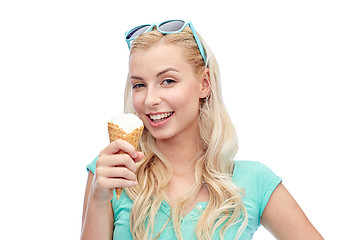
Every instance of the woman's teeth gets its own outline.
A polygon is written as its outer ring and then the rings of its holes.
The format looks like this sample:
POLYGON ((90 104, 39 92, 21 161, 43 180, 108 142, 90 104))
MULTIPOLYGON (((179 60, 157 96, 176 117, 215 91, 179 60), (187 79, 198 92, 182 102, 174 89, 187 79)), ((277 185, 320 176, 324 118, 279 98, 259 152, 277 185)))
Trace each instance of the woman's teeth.
POLYGON ((153 115, 149 115, 150 119, 155 122, 159 122, 166 119, 172 115, 174 113, 172 112, 168 112, 170 113, 165 113, 153 115))

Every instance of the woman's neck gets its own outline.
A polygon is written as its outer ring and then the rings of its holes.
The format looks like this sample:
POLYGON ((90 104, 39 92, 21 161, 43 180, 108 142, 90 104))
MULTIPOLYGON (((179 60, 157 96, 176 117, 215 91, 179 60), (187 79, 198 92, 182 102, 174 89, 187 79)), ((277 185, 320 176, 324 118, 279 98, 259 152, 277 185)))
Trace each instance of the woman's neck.
MULTIPOLYGON (((173 174, 171 179, 166 190, 166 194, 170 205, 174 207, 176 200, 180 197, 195 184, 196 179, 195 175, 196 163, 198 159, 197 157, 201 149, 200 139, 199 135, 192 138, 193 137, 183 139, 158 140, 156 142, 157 146, 162 154, 169 160, 173 169, 173 174)), ((190 205, 186 206, 186 213, 190 212, 194 208, 196 203, 201 202, 205 202, 209 200, 209 194, 206 188, 202 187, 194 198, 195 198, 190 205)))
POLYGON ((169 160, 173 168, 173 175, 179 175, 194 174, 195 167, 196 163, 196 157, 201 149, 200 144, 199 136, 193 136, 187 139, 186 138, 182 139, 177 137, 173 139, 159 140, 156 141, 157 146, 162 154, 169 160))

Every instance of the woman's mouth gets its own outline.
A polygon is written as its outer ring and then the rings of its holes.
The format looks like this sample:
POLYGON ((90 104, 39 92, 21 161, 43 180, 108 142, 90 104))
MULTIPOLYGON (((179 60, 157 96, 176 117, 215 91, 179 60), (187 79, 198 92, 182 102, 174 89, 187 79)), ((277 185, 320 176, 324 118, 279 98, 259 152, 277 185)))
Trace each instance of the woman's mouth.
POLYGON ((166 113, 150 114, 147 115, 150 119, 152 122, 157 123, 165 120, 169 118, 174 112, 166 112, 166 113))

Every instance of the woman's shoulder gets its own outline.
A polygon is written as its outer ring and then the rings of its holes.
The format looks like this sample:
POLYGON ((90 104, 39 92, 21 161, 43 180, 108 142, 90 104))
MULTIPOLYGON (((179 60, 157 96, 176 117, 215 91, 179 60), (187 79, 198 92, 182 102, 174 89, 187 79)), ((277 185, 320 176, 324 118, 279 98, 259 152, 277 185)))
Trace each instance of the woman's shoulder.
POLYGON ((245 191, 261 194, 264 193, 265 195, 267 191, 273 191, 276 187, 282 180, 282 179, 273 172, 269 167, 262 163, 257 161, 235 161, 233 176, 232 177, 238 186, 245 189, 245 191))
POLYGON ((244 190, 244 204, 246 207, 249 214, 254 217, 259 221, 272 193, 275 189, 281 182, 281 178, 274 173, 269 167, 262 163, 257 161, 235 161, 233 176, 232 177, 236 185, 244 190))
POLYGON ((255 176, 259 177, 264 175, 265 176, 269 174, 271 175, 275 174, 269 167, 262 163, 258 161, 243 161, 238 160, 234 161, 234 166, 233 177, 247 176, 247 177, 251 176, 255 176))
POLYGON ((235 166, 248 167, 253 168, 259 164, 261 163, 257 161, 243 160, 234 160, 234 162, 235 166))
POLYGON ((266 169, 270 169, 267 166, 262 163, 258 161, 240 160, 236 160, 235 159, 234 164, 233 176, 236 177, 239 175, 243 175, 244 174, 249 175, 249 174, 253 175, 255 173, 260 172, 266 169))

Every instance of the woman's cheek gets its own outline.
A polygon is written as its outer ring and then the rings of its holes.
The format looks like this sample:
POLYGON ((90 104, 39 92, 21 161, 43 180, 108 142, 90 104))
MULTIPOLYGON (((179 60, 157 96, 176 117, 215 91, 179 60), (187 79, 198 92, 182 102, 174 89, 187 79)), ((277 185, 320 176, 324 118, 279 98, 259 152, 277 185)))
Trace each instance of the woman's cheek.
POLYGON ((138 94, 134 94, 133 92, 132 96, 132 100, 133 106, 135 110, 138 114, 142 111, 139 110, 141 110, 140 97, 139 98, 138 94))

